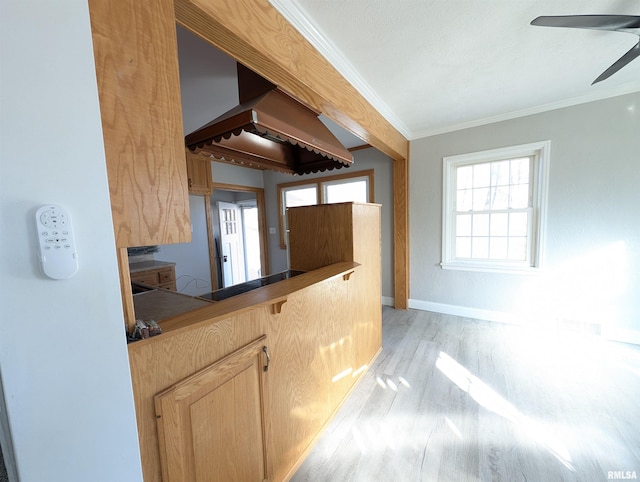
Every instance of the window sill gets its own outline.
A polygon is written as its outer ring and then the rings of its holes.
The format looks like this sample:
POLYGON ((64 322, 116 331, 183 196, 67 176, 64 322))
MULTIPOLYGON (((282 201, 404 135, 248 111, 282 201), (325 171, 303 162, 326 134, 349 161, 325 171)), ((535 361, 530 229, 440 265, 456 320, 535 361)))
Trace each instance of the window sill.
POLYGON ((502 264, 470 263, 457 261, 455 262, 440 263, 441 269, 448 270, 469 271, 491 273, 512 274, 535 275, 539 275, 542 271, 541 267, 517 266, 502 264))

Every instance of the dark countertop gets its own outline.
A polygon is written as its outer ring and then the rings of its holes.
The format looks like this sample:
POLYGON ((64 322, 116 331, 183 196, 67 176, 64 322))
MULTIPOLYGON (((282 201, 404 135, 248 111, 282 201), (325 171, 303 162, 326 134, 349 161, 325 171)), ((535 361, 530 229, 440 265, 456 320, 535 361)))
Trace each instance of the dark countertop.
POLYGON ((137 319, 141 319, 146 321, 153 320, 157 322, 206 306, 209 306, 212 302, 164 289, 156 289, 139 293, 133 296, 134 307, 137 319))
POLYGON ((129 269, 131 273, 167 267, 171 266, 175 266, 176 262, 170 262, 155 260, 150 260, 148 261, 142 261, 129 264, 129 269))

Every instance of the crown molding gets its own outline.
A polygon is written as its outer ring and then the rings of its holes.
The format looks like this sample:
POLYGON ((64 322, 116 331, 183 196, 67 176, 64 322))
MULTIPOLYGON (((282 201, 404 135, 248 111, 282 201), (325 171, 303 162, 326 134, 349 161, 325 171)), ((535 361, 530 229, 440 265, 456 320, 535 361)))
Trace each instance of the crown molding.
POLYGON ((606 99, 636 92, 640 92, 640 82, 635 81, 604 91, 600 90, 597 92, 560 101, 502 114, 448 126, 437 129, 427 129, 415 132, 407 139, 414 140, 466 129, 495 123, 559 109, 606 99))
POLYGON ((409 138, 410 130, 385 103, 369 85, 354 67, 314 22, 310 18, 305 10, 292 0, 268 0, 299 33, 317 49, 324 58, 328 60, 331 64, 386 120, 406 138, 409 138))

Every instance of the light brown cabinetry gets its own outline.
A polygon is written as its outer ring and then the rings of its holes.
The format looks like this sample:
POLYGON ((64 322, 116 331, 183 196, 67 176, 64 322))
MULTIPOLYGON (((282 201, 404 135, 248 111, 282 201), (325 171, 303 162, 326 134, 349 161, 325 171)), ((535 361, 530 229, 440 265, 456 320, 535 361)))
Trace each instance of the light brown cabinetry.
POLYGON ((89 5, 109 187, 116 242, 117 247, 124 247, 187 242, 191 240, 187 181, 181 106, 174 5, 172 0, 89 0, 89 5))
POLYGON ((136 269, 131 271, 131 281, 155 287, 163 288, 175 291, 177 290, 176 283, 175 266, 172 264, 168 266, 158 267, 151 267, 143 269, 136 269))
POLYGON ((290 253, 290 269, 306 271, 340 261, 355 261, 362 265, 357 274, 358 279, 352 286, 354 303, 349 305, 349 310, 356 309, 345 313, 345 320, 353 320, 353 335, 356 365, 360 366, 370 360, 371 354, 381 346, 381 318, 382 293, 381 278, 381 206, 376 204, 362 203, 340 203, 290 208, 287 213, 288 217, 290 253))
POLYGON ((267 393, 268 365, 265 335, 160 393, 154 398, 158 429, 163 482, 224 482, 235 481, 262 482, 268 479, 268 459, 265 426, 268 406, 265 399, 267 393))
POLYGON ((188 184, 189 192, 190 194, 199 195, 211 195, 213 190, 213 185, 211 165, 212 161, 208 158, 200 156, 187 152, 186 155, 188 184))
MULTIPOLYGON (((202 446, 209 450, 219 442, 211 442, 216 426, 225 427, 227 458, 218 462, 227 471, 250 462, 256 468, 266 462, 265 477, 274 482, 289 480, 296 469, 381 348, 380 230, 380 205, 346 204, 301 208, 294 222, 296 233, 290 240, 293 261, 302 267, 303 250, 309 258, 321 257, 305 266, 310 272, 221 301, 182 316, 159 321, 164 334, 128 345, 144 477, 154 481, 192 480, 161 477, 170 451, 178 453, 197 452, 202 446), (201 412, 203 423, 198 423, 197 436, 191 435, 192 429, 184 424, 169 424, 188 435, 167 434, 164 421, 158 426, 153 402, 165 397, 167 388, 184 383, 200 385, 198 375, 221 363, 226 357, 266 334, 271 356, 267 387, 263 385, 263 435, 267 440, 268 454, 264 455, 264 445, 259 444, 256 430, 247 428, 239 421, 209 422, 214 414, 199 406, 190 405, 190 413, 201 412), (236 436, 252 447, 243 455, 233 444, 236 436), (244 438, 243 430, 252 435, 244 438)), ((227 418, 235 419, 239 403, 243 412, 257 409, 254 401, 246 405, 237 398, 254 399, 255 379, 246 374, 221 391, 214 390, 204 398, 227 418)), ((217 469, 203 462, 198 480, 216 480, 217 469)), ((262 479, 236 477, 230 472, 224 472, 227 480, 258 480, 262 479)), ((197 463, 193 458, 180 463, 184 466, 197 463)), ((186 407, 174 408, 186 414, 186 407)), ((256 423, 254 415, 249 424, 256 423)))

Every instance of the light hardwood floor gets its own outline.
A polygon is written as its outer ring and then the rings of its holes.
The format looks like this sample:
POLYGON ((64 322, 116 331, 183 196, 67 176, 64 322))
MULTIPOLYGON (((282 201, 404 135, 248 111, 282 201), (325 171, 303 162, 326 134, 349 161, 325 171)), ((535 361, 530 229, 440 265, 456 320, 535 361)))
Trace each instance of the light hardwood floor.
POLYGON ((640 348, 569 333, 512 326, 414 310, 398 311, 385 307, 383 311, 383 350, 293 478, 292 482, 454 481, 459 482, 491 481, 500 482, 607 481, 614 477, 640 475, 640 348))

